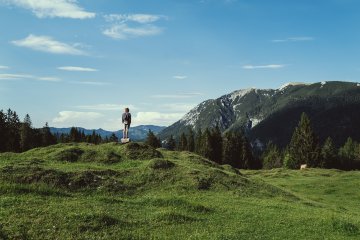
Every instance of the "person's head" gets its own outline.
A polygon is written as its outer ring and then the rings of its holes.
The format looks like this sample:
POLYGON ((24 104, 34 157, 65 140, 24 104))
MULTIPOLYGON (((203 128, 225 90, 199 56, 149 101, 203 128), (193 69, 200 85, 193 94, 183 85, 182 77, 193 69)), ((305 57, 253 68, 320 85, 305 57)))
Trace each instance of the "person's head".
POLYGON ((129 108, 125 108, 125 112, 129 112, 129 108))

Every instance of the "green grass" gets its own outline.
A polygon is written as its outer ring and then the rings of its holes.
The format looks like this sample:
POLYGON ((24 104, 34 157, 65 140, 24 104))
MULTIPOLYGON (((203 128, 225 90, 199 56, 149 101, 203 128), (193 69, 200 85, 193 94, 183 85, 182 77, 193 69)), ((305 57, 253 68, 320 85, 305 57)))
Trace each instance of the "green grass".
POLYGON ((0 239, 360 239, 360 173, 332 170, 310 169, 303 171, 285 170, 281 169, 264 171, 239 171, 229 166, 219 166, 195 154, 186 152, 173 152, 162 149, 155 150, 144 145, 133 143, 125 145, 111 143, 102 145, 76 144, 61 144, 44 148, 34 149, 21 154, 7 153, 0 154, 0 239))

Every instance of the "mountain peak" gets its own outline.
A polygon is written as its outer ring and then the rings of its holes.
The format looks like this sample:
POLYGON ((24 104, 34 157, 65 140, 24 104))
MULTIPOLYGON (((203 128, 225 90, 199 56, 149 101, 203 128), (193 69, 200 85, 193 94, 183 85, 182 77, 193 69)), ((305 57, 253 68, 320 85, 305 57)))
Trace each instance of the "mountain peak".
POLYGON ((308 83, 300 82, 289 82, 285 84, 284 84, 277 89, 280 90, 280 91, 285 89, 286 88, 290 86, 305 85, 309 85, 308 83))

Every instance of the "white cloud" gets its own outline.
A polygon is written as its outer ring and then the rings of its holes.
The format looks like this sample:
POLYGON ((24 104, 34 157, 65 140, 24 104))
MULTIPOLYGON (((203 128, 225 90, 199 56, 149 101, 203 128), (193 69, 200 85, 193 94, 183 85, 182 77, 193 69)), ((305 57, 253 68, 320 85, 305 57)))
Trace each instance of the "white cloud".
POLYGON ((182 103, 165 103, 167 104, 162 104, 159 106, 159 110, 160 109, 163 111, 175 113, 180 113, 184 115, 186 113, 195 107, 198 104, 182 103))
POLYGON ((126 24, 117 24, 119 25, 114 25, 109 28, 104 30, 103 34, 111 38, 124 40, 135 37, 141 37, 157 35, 161 33, 162 33, 163 29, 153 25, 144 25, 137 27, 131 27, 126 24))
POLYGON ((137 114, 131 122, 135 125, 153 125, 168 126, 179 120, 185 114, 181 113, 171 113, 151 112, 138 112, 137 114))
POLYGON ((12 41, 13 44, 20 47, 24 47, 29 48, 35 50, 51 53, 56 54, 60 54, 81 55, 85 55, 87 54, 83 51, 79 49, 74 46, 64 43, 55 40, 50 37, 46 36, 38 36, 30 34, 29 36, 25 38, 25 39, 12 41))
POLYGON ((0 69, 9 69, 9 67, 7 66, 0 65, 0 69))
POLYGON ((285 67, 285 65, 281 64, 271 64, 269 65, 245 65, 241 68, 246 69, 251 69, 249 70, 256 69, 279 69, 285 67))
POLYGON ((308 41, 312 41, 315 39, 312 37, 289 37, 291 38, 279 39, 273 40, 271 41, 275 43, 288 42, 293 42, 308 41))
POLYGON ((61 81, 59 78, 55 77, 39 77, 27 74, 11 74, 5 73, 7 74, 0 74, 0 80, 22 80, 26 79, 42 81, 58 82, 61 81))
POLYGON ((146 14, 110 14, 108 15, 104 15, 105 20, 111 23, 112 25, 103 31, 103 34, 111 38, 125 40, 131 38, 139 37, 152 36, 160 34, 163 32, 163 29, 153 24, 161 19, 167 19, 166 16, 146 14))
POLYGON ((173 76, 174 79, 178 79, 181 80, 186 79, 189 77, 182 75, 177 75, 173 76))
POLYGON ((122 22, 122 23, 130 21, 140 23, 142 24, 155 22, 161 19, 162 18, 167 18, 164 16, 159 15, 143 14, 107 14, 109 15, 104 15, 105 20, 108 22, 122 22))
POLYGON ((195 97, 203 95, 204 94, 200 93, 195 92, 193 93, 187 93, 171 94, 161 94, 153 95, 150 97, 157 98, 172 98, 176 99, 187 98, 195 97))
POLYGON ((86 11, 78 5, 76 0, 0 0, 0 4, 2 2, 11 5, 13 5, 27 9, 31 11, 39 18, 54 18, 56 17, 63 18, 82 19, 93 18, 97 15, 94 13, 86 11))
POLYGON ((58 115, 52 121, 53 125, 59 127, 65 127, 74 126, 89 127, 96 128, 97 126, 97 122, 102 116, 103 118, 103 114, 95 112, 86 112, 66 111, 62 111, 58 113, 58 115))
POLYGON ((137 108, 132 105, 116 104, 95 104, 93 105, 83 105, 77 106, 75 107, 81 109, 85 110, 102 111, 122 111, 127 107, 131 109, 129 110, 134 110, 137 108))
POLYGON ((111 83, 106 82, 90 81, 71 81, 70 83, 76 84, 87 85, 101 86, 105 85, 109 85, 111 83))
POLYGON ((67 71, 74 71, 89 72, 94 72, 99 70, 97 69, 84 67, 68 66, 62 66, 64 67, 59 67, 56 69, 67 71))

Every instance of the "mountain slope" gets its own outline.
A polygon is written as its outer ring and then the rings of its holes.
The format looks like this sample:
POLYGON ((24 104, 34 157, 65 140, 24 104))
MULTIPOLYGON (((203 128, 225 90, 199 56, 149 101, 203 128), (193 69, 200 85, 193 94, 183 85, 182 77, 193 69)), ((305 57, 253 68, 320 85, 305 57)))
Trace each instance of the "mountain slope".
POLYGON ((162 131, 160 137, 165 138, 172 134, 178 136, 182 131, 187 131, 189 127, 194 129, 218 126, 224 131, 230 131, 244 128, 253 142, 257 142, 263 144, 271 140, 281 146, 285 146, 289 141, 294 128, 298 122, 302 112, 306 112, 310 117, 317 133, 318 133, 322 141, 326 136, 332 136, 337 144, 341 144, 349 135, 360 141, 357 121, 360 117, 360 111, 358 111, 360 102, 360 84, 347 82, 323 82, 321 83, 308 84, 294 83, 287 84, 277 89, 248 89, 236 91, 218 98, 205 101, 197 106, 188 113, 180 120, 162 131))
MULTIPOLYGON (((140 126, 131 127, 129 133, 129 137, 134 140, 141 140, 145 139, 149 130, 153 131, 156 135, 157 134, 166 128, 162 126, 148 125, 138 125, 140 126)), ((102 138, 109 137, 114 133, 118 138, 122 138, 123 133, 122 130, 114 131, 115 132, 105 130, 100 128, 101 129, 94 129, 95 133, 101 135, 102 138)), ((65 134, 69 134, 71 128, 57 128, 51 127, 50 130, 53 134, 60 134, 64 133, 65 134)), ((79 127, 78 128, 76 128, 83 132, 87 135, 92 134, 93 130, 93 129, 87 129, 79 127)))

